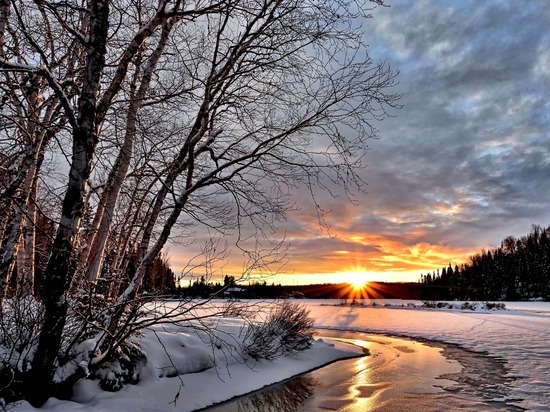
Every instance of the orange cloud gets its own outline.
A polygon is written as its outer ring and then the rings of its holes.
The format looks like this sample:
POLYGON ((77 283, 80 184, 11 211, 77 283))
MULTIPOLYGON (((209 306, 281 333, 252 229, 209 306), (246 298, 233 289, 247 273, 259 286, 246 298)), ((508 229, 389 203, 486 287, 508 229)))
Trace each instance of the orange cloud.
POLYGON ((433 244, 426 242, 411 243, 411 239, 404 237, 395 239, 375 234, 339 233, 338 238, 342 241, 346 242, 348 246, 345 250, 341 249, 331 251, 320 255, 315 253, 309 254, 296 254, 290 249, 289 268, 293 268, 293 279, 298 279, 300 273, 307 274, 317 274, 320 279, 328 279, 327 275, 355 272, 368 272, 370 280, 392 280, 396 274, 401 274, 399 281, 417 281, 421 273, 425 273, 451 264, 460 264, 476 251, 469 249, 459 248, 433 244))
MULTIPOLYGON (((300 222, 303 229, 285 233, 285 239, 290 245, 287 254, 287 264, 282 267, 275 266, 276 275, 266 281, 286 284, 329 283, 346 281, 355 274, 359 273, 368 280, 385 281, 418 281, 420 275, 451 264, 459 264, 467 260, 469 256, 477 252, 479 248, 475 250, 430 243, 425 240, 429 228, 416 228, 408 233, 401 233, 397 236, 368 233, 350 230, 349 226, 331 231, 332 237, 326 234, 320 235, 318 223, 312 219, 300 222)), ((239 277, 243 271, 242 255, 235 255, 220 263, 221 268, 215 274, 211 280, 217 281, 227 274, 239 277)), ((171 262, 176 274, 184 264, 186 258, 173 252, 171 262)))

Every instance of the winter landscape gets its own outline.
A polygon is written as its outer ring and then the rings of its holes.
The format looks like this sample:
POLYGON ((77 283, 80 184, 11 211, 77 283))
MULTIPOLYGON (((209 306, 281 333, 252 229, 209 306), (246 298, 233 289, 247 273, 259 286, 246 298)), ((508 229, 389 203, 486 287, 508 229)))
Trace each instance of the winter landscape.
MULTIPOLYGON (((315 320, 315 327, 351 331, 363 331, 381 339, 386 335, 419 338, 428 345, 436 347, 442 343, 451 343, 484 356, 497 359, 503 367, 492 375, 473 377, 477 373, 476 365, 461 366, 452 372, 472 375, 474 388, 482 393, 484 388, 497 388, 490 398, 486 393, 475 400, 465 393, 460 410, 517 410, 549 411, 550 351, 550 304, 543 302, 505 302, 506 310, 489 310, 480 308, 473 310, 423 308, 421 301, 381 300, 363 301, 357 306, 342 306, 338 300, 309 300, 299 302, 306 306, 315 320)), ((148 362, 137 385, 129 385, 116 393, 105 392, 100 389, 97 381, 83 381, 76 386, 72 401, 49 400, 41 409, 60 411, 70 410, 95 411, 121 410, 144 411, 191 411, 241 395, 342 358, 365 355, 349 344, 317 339, 308 350, 271 361, 267 360, 246 362, 236 354, 224 356, 207 342, 201 341, 193 330, 179 330, 159 327, 146 332, 140 340, 148 356, 148 362), (166 371, 174 367, 182 375, 175 377, 166 371)), ((404 404, 411 406, 411 401, 397 396, 398 406, 393 409, 383 400, 390 374, 386 369, 380 380, 364 379, 363 384, 373 389, 364 393, 354 391, 356 384, 350 384, 338 410, 358 411, 362 402, 369 401, 370 410, 403 410, 404 404)), ((239 320, 226 318, 214 320, 220 333, 227 333, 238 342, 242 325, 239 320)), ((452 396, 461 396, 453 388, 458 382, 429 381, 425 387, 417 388, 417 393, 426 394, 448 390, 452 396)), ((416 367, 420 367, 425 375, 437 374, 431 378, 438 378, 438 365, 432 360, 424 357, 416 367)), ((435 403, 431 406, 424 404, 422 410, 440 410, 441 404, 435 403)), ((15 411, 36 410, 27 404, 16 406, 15 411)), ((408 345, 414 352, 419 343, 408 345)), ((379 353, 371 352, 367 357, 377 357, 379 353)), ((298 405, 294 410, 309 410, 298 405)), ((224 406, 218 410, 229 410, 224 406)), ((255 304, 270 305, 265 302, 255 304)))
POLYGON ((519 410, 550 411, 550 99, 550 9, 546 1, 401 0, 0 0, 0 410, 162 411, 362 411, 519 410))

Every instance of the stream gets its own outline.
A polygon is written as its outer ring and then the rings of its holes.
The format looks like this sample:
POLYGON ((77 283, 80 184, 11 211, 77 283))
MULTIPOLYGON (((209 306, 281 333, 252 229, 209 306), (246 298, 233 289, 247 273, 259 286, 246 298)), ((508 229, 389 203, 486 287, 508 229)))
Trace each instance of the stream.
POLYGON ((463 349, 456 345, 348 331, 319 330, 316 337, 326 340, 336 340, 362 347, 366 356, 339 361, 318 369, 205 409, 209 412, 249 412, 340 411, 354 412, 371 411, 478 411, 493 410, 522 411, 523 409, 507 404, 503 401, 513 380, 505 377, 506 371, 504 364, 497 359, 463 349))

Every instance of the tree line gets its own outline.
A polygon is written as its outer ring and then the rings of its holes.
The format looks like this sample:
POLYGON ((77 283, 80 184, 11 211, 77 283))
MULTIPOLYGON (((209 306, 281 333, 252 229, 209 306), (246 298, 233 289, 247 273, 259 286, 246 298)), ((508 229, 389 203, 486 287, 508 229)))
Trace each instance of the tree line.
POLYGON ((550 226, 545 228, 539 225, 532 225, 530 233, 519 238, 508 236, 501 242, 501 246, 490 250, 484 250, 470 257, 469 261, 453 268, 451 264, 431 273, 421 275, 420 282, 427 285, 433 285, 445 288, 447 299, 472 300, 520 300, 539 299, 550 300, 550 226))
POLYGON ((240 299, 275 299, 285 297, 285 288, 280 284, 273 283, 269 284, 265 281, 252 281, 247 284, 236 284, 234 276, 225 276, 223 282, 208 282, 204 276, 194 280, 190 280, 188 286, 177 285, 170 297, 178 299, 187 298, 208 298, 213 297, 217 298, 240 299))

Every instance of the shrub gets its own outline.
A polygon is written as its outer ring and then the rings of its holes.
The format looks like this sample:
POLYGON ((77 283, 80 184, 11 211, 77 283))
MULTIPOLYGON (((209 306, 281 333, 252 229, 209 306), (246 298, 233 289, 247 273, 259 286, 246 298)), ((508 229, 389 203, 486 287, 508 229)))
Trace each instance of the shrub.
POLYGON ((461 310, 471 310, 473 311, 477 309, 477 303, 473 302, 471 302, 465 301, 467 302, 463 302, 460 307, 461 310))
MULTIPOLYGON (((37 343, 38 333, 43 321, 43 306, 31 297, 15 298, 5 299, 1 302, 0 315, 0 401, 8 403, 20 399, 25 390, 24 378, 31 368, 31 361, 37 343)), ((6 407, 0 403, 0 410, 6 407)))
POLYGON ((506 307, 505 303, 487 302, 485 304, 486 309, 491 310, 505 310, 506 308, 506 307))
POLYGON ((313 334, 313 320, 309 315, 309 311, 301 304, 285 301, 275 305, 264 322, 250 325, 246 332, 243 342, 243 350, 245 354, 257 360, 262 359, 266 359, 271 360, 283 355, 307 349, 310 345, 313 334))
POLYGON ((140 371, 147 362, 146 357, 138 345, 129 341, 126 345, 121 346, 111 355, 112 359, 101 366, 98 371, 93 376, 99 379, 99 384, 102 389, 107 391, 114 392, 119 391, 126 383, 135 384, 139 381, 140 371))

